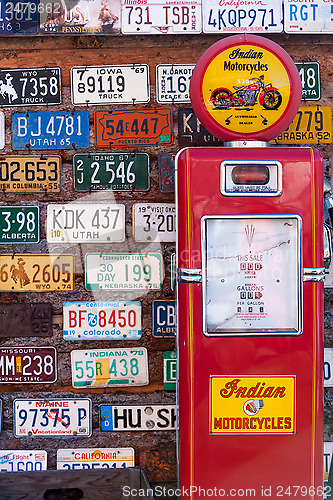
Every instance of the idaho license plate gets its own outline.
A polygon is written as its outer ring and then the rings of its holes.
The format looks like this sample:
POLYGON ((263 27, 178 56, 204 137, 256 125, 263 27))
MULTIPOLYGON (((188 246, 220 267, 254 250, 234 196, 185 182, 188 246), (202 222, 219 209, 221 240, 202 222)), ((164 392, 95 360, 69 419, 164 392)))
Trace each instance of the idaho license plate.
POLYGON ((163 242, 174 242, 176 239, 176 222, 175 203, 137 203, 133 205, 133 236, 136 241, 144 242, 148 241, 163 242))
POLYGON ((0 383, 51 383, 55 382, 57 378, 56 353, 56 349, 53 347, 2 347, 0 350, 0 383))
POLYGON ((75 448, 73 449, 57 449, 57 470, 67 469, 65 470, 92 469, 97 469, 101 468, 105 469, 112 468, 119 468, 134 467, 134 448, 75 448))
POLYGON ((108 387, 139 386, 148 385, 149 381, 148 372, 148 357, 146 348, 141 347, 137 349, 122 348, 116 349, 92 350, 73 350, 71 353, 72 377, 72 383, 73 387, 108 387))
POLYGON ((101 431, 156 431, 175 430, 177 422, 176 405, 145 405, 147 406, 132 405, 128 406, 124 405, 100 405, 101 431))
POLYGON ((38 243, 40 239, 39 207, 35 206, 0 206, 0 244, 15 243, 15 244, 38 243))
POLYGON ((47 470, 47 452, 43 450, 0 450, 0 472, 31 472, 36 471, 47 470))

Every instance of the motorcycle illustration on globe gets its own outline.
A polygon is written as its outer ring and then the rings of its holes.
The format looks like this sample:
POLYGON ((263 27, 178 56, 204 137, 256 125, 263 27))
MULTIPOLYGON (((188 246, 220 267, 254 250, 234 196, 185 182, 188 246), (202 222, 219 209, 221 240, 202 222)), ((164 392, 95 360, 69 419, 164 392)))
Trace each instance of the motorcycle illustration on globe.
POLYGON ((265 85, 264 80, 264 75, 262 75, 258 78, 249 78, 250 85, 233 86, 234 92, 233 92, 226 88, 217 88, 212 92, 210 100, 216 109, 228 109, 234 107, 240 107, 242 108, 255 105, 258 101, 266 110, 275 110, 279 108, 282 102, 282 97, 279 91, 269 83, 265 85))

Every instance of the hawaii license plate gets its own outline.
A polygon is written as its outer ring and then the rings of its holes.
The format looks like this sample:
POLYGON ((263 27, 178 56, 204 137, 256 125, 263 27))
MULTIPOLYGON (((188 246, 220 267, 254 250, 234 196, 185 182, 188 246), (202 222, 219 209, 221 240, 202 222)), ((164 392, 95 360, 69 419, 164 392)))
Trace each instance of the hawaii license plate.
POLYGON ((64 470, 93 469, 97 469, 101 468, 105 469, 112 468, 119 468, 134 467, 134 448, 80 448, 68 449, 57 449, 57 470, 66 469, 64 470))
POLYGON ((57 370, 56 349, 53 347, 28 347, 4 347, 0 348, 0 383, 52 383, 56 381, 57 377, 57 370))
POLYGON ((15 243, 15 244, 30 243, 38 243, 40 239, 39 207, 35 206, 0 206, 0 244, 15 243))
POLYGON ((71 350, 72 382, 73 387, 108 387, 139 386, 148 385, 149 381, 148 370, 148 357, 146 348, 141 347, 137 349, 122 348, 116 349, 88 350, 71 350))
POLYGON ((47 470, 47 452, 43 450, 0 450, 0 472, 31 472, 36 471, 47 470))
POLYGON ((148 241, 161 242, 174 242, 176 239, 176 222, 175 203, 137 203, 133 205, 133 236, 136 241, 144 242, 148 241))
POLYGON ((127 406, 123 405, 101 405, 100 409, 101 431, 156 431, 175 430, 177 425, 177 420, 176 405, 148 405, 144 406, 134 405, 127 406))
POLYGON ((0 190, 7 193, 19 193, 60 192, 60 168, 61 160, 59 156, 0 156, 0 190))

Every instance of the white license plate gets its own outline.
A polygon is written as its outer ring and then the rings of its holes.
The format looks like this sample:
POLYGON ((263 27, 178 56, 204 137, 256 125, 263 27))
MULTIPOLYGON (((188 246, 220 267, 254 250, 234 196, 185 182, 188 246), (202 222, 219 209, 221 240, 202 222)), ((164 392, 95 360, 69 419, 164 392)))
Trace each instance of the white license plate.
POLYGON ((176 405, 150 405, 142 406, 134 405, 130 406, 116 405, 100 405, 101 431, 156 431, 175 430, 177 425, 177 420, 176 405))
POLYGON ((201 0, 183 0, 175 5, 165 0, 145 0, 143 5, 128 5, 128 0, 121 0, 122 5, 121 10, 122 18, 121 31, 125 34, 182 34, 201 33, 201 0))
POLYGON ((138 301, 126 301, 122 302, 63 302, 63 335, 65 340, 137 340, 141 338, 142 331, 141 320, 141 303, 138 301))
POLYGON ((105 204, 84 203, 80 204, 58 204, 60 205, 49 204, 47 208, 47 239, 48 243, 64 243, 68 242, 72 243, 95 242, 107 243, 112 242, 123 242, 125 239, 125 205, 121 204, 105 204))
POLYGON ((31 472, 36 471, 47 470, 47 452, 43 450, 0 450, 0 472, 31 472))
POLYGON ((73 469, 75 470, 80 469, 119 468, 134 467, 134 448, 87 448, 76 448, 72 449, 57 449, 57 470, 67 469, 68 470, 73 469))
POLYGON ((131 291, 146 290, 161 290, 163 279, 163 259, 161 253, 152 253, 142 254, 128 253, 126 254, 90 253, 86 255, 85 277, 87 290, 104 290, 109 289, 122 291, 123 290, 131 291))
POLYGON ((73 387, 111 387, 134 386, 141 386, 148 385, 149 381, 148 368, 148 356, 146 348, 141 347, 136 349, 122 348, 116 349, 84 350, 73 350, 71 353, 72 383, 73 387))
POLYGON ((302 0, 289 0, 288 2, 284 2, 284 31, 288 33, 333 33, 333 11, 331 5, 331 3, 326 0, 317 0, 315 4, 302 2, 302 0))
POLYGON ((324 351, 324 387, 333 387, 333 349, 331 348, 325 348, 324 351))
POLYGON ((90 66, 73 67, 71 70, 72 101, 74 105, 101 104, 125 104, 146 103, 150 101, 149 74, 149 69, 148 65, 133 65, 107 66, 90 66))
POLYGON ((161 242, 174 242, 176 239, 176 212, 174 203, 138 203, 133 205, 133 236, 136 241, 144 242, 148 241, 161 242))
POLYGON ((88 398, 79 398, 75 399, 53 399, 49 400, 43 399, 14 399, 14 435, 19 438, 25 436, 43 436, 47 437, 58 436, 90 436, 92 431, 91 412, 91 400, 88 398))
POLYGON ((172 103, 176 102, 181 103, 191 103, 190 98, 189 89, 190 81, 195 65, 176 65, 167 64, 163 65, 157 65, 156 70, 157 103, 172 103))

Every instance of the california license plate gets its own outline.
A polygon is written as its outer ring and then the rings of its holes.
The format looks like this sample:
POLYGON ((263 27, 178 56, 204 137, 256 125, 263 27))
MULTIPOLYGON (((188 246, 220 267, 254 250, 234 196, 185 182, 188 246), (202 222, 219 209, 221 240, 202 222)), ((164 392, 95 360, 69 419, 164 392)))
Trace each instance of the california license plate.
POLYGON ((163 242, 172 242, 176 240, 176 222, 175 203, 137 203, 133 205, 133 236, 136 241, 144 242, 148 241, 163 242))
POLYGON ((136 349, 123 348, 115 349, 91 350, 75 350, 71 351, 72 383, 73 387, 108 387, 139 386, 148 385, 149 381, 148 370, 148 357, 146 348, 141 347, 136 349))
POLYGON ((25 292, 69 291, 74 291, 74 256, 63 254, 0 254, 0 291, 25 292))
POLYGON ((57 449, 57 470, 96 469, 123 468, 135 466, 134 459, 134 448, 79 448, 69 449, 57 449))
POLYGON ((65 340, 137 340, 141 338, 142 331, 141 320, 141 303, 137 301, 111 302, 63 302, 63 335, 65 340))
POLYGON ((85 281, 87 290, 130 290, 134 291, 143 290, 161 290, 163 279, 163 259, 161 253, 149 253, 145 254, 133 253, 91 253, 86 254, 85 281))
POLYGON ((176 405, 132 405, 128 406, 124 405, 100 405, 101 431, 156 431, 175 430, 177 425, 176 405))
POLYGON ((19 156, 0 156, 0 190, 6 193, 19 193, 60 192, 60 185, 61 175, 60 170, 61 160, 59 156, 19 156))
POLYGON ((169 64, 167 65, 156 65, 156 76, 157 98, 157 102, 162 103, 172 103, 176 102, 183 103, 190 103, 189 84, 195 65, 184 65, 174 64, 176 65, 169 64))
POLYGON ((25 383, 52 383, 56 381, 57 377, 57 370, 56 349, 52 347, 3 347, 0 350, 0 383, 16 383, 20 384, 25 383))
POLYGON ((15 244, 30 243, 38 243, 40 239, 39 207, 35 206, 0 206, 0 244, 15 243, 15 244))
POLYGON ((71 203, 57 205, 49 204, 47 208, 47 241, 50 243, 81 243, 86 242, 96 243, 123 242, 125 239, 125 205, 121 204, 105 204, 83 203, 71 203))
POLYGON ((25 436, 43 436, 47 437, 58 436, 90 436, 92 431, 91 406, 91 400, 88 398, 79 398, 75 399, 14 399, 14 436, 19 438, 25 436))
POLYGON ((47 452, 43 450, 0 450, 0 472, 32 472, 36 471, 47 470, 47 452))

